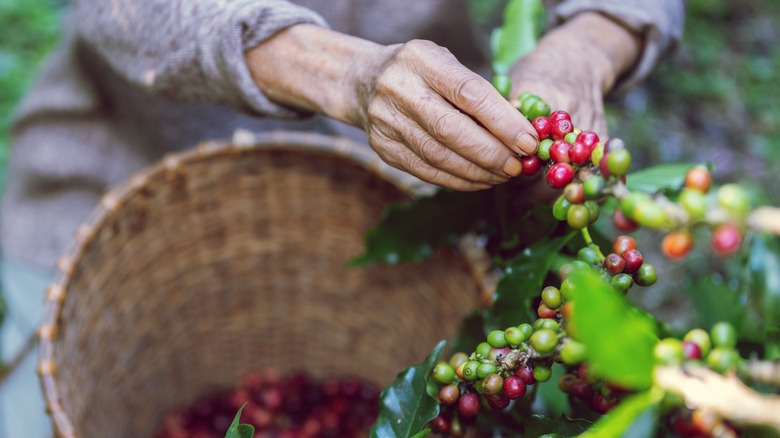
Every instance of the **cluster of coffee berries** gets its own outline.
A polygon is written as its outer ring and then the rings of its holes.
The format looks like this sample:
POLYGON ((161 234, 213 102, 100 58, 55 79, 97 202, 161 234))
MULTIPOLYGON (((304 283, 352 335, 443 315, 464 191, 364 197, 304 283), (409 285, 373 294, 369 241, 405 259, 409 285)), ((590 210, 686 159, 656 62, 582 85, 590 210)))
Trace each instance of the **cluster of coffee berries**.
POLYGON ((670 337, 659 340, 654 349, 654 355, 656 362, 662 365, 679 365, 686 361, 700 361, 716 372, 723 373, 736 371, 742 360, 736 350, 737 334, 734 326, 726 322, 717 322, 711 329, 709 333, 701 329, 693 329, 686 333, 682 340, 670 337))
MULTIPOLYGON (((711 328, 710 332, 700 329, 692 329, 685 334, 682 340, 670 337, 659 340, 654 349, 654 355, 656 362, 660 365, 676 366, 688 362, 698 362, 719 373, 736 372, 743 360, 736 351, 737 334, 734 326, 726 322, 718 322, 711 328)), ((731 437, 739 436, 735 428, 713 413, 699 410, 691 410, 683 406, 677 408, 671 416, 669 421, 671 429, 679 436, 685 438, 718 436, 731 437)))
POLYGON ((377 416, 379 392, 375 386, 355 378, 327 379, 318 382, 302 372, 283 377, 276 369, 268 369, 261 372, 249 374, 237 388, 203 398, 192 406, 167 415, 164 419, 161 428, 156 436, 160 438, 223 438, 239 408, 246 403, 241 416, 242 422, 253 425, 256 431, 255 438, 270 437, 335 437, 365 437, 377 416))
POLYGON ((712 228, 711 248, 719 256, 728 256, 736 252, 742 243, 747 215, 750 209, 750 202, 744 190, 736 184, 728 184, 719 188, 715 197, 707 196, 712 184, 711 174, 705 166, 694 166, 687 173, 676 203, 665 195, 629 191, 625 184, 626 176, 631 165, 631 155, 622 140, 614 138, 602 143, 597 133, 576 128, 566 111, 551 111, 550 106, 534 94, 525 92, 512 102, 533 125, 541 142, 536 155, 521 158, 524 175, 534 175, 544 168, 547 183, 552 188, 564 190, 553 206, 553 214, 558 220, 565 221, 574 229, 583 229, 600 218, 599 205, 607 195, 619 200, 613 216, 613 223, 618 231, 626 233, 636 230, 639 226, 663 230, 667 233, 662 243, 662 252, 671 259, 681 259, 694 247, 690 228, 704 223, 712 228))
MULTIPOLYGON (((590 245, 579 250, 576 261, 569 265, 576 267, 583 267, 587 265, 593 269, 617 290, 625 294, 635 284, 641 286, 650 286, 657 281, 657 272, 654 266, 645 262, 642 254, 637 248, 636 241, 629 235, 619 235, 614 239, 610 253, 604 257, 597 247, 590 245)), ((563 280, 565 286, 568 280, 563 280)), ((570 269, 565 265, 563 269, 570 269)))

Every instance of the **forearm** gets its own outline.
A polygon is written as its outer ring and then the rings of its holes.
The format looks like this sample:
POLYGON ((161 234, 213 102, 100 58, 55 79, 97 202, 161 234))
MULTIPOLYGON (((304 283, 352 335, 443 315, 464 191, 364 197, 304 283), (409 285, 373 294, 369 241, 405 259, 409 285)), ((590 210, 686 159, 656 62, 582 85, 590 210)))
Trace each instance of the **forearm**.
MULTIPOLYGON (((584 68, 593 69, 601 76, 601 93, 607 93, 612 89, 620 76, 631 69, 639 58, 642 45, 640 37, 612 20, 596 12, 583 12, 545 35, 540 41, 538 49, 540 53, 544 53, 548 47, 552 50, 560 51, 563 46, 571 49, 558 61, 566 63, 568 57, 577 57, 577 64, 572 63, 569 67, 580 69, 584 68)), ((575 70, 569 70, 573 76, 579 73, 575 70)))
POLYGON ((287 28, 245 54, 246 61, 255 83, 274 101, 281 104, 326 115, 337 120, 355 125, 360 124, 360 116, 357 112, 357 84, 373 54, 384 47, 375 43, 313 25, 302 24, 287 28))

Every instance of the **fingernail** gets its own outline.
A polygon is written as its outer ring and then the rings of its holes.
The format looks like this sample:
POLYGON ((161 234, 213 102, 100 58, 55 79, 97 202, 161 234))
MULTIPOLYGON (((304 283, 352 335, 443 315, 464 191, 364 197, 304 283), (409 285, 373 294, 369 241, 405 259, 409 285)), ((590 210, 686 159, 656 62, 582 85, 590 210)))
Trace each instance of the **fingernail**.
POLYGON ((538 147, 538 139, 529 133, 525 132, 520 134, 517 138, 516 144, 521 150, 520 154, 526 156, 535 153, 538 147))
POLYGON ((511 157, 504 163, 503 172, 512 177, 518 176, 522 171, 522 164, 517 158, 511 157))

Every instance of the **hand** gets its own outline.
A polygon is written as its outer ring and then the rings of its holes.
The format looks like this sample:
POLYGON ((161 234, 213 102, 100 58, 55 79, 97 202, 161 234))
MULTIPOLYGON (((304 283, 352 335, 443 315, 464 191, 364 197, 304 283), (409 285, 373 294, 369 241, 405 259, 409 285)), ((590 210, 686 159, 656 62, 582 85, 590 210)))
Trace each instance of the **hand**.
POLYGON ((456 190, 473 190, 484 189, 518 175, 523 168, 516 156, 535 153, 538 145, 538 137, 529 122, 485 80, 459 63, 449 51, 429 41, 412 41, 405 44, 385 47, 377 51, 372 61, 361 66, 358 78, 358 123, 368 132, 370 145, 390 165, 406 171, 428 182, 456 190))

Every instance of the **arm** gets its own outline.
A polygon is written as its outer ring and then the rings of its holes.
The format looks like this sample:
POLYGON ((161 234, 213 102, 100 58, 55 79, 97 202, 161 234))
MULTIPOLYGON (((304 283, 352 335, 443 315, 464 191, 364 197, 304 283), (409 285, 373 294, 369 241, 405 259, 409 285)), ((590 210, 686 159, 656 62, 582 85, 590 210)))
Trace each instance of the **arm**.
POLYGON ((539 142, 531 125, 485 80, 460 64, 449 51, 428 41, 412 41, 403 45, 383 46, 311 25, 291 26, 247 53, 247 63, 255 81, 273 100, 286 105, 320 113, 365 129, 371 145, 385 161, 426 181, 450 188, 462 190, 483 189, 520 174, 521 166, 516 156, 534 153, 539 142))

